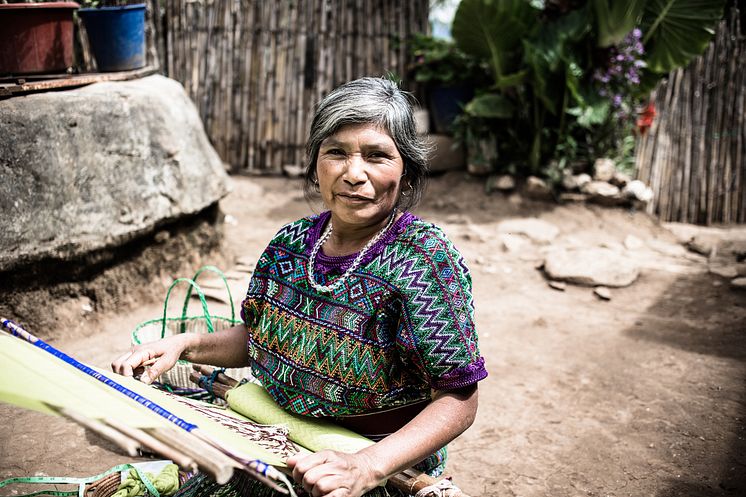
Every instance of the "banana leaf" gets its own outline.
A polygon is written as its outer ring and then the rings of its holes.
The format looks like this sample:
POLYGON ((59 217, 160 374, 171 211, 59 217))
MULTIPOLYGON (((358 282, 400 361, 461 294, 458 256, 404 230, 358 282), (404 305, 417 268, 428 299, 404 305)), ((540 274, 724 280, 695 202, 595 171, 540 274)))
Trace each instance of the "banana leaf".
POLYGON ((630 0, 626 1, 602 0, 591 0, 596 17, 596 21, 598 30, 598 47, 607 47, 618 44, 638 23, 643 13, 646 4, 646 0, 630 0))
POLYGON ((489 61, 497 87, 505 86, 502 80, 505 76, 518 71, 521 57, 521 42, 538 26, 537 10, 524 0, 461 0, 453 21, 452 34, 459 48, 464 52, 489 61))
POLYGON ((648 70, 656 73, 665 74, 679 67, 684 67, 695 57, 701 54, 707 47, 724 12, 725 0, 647 0, 641 26, 644 38, 643 42, 647 54, 646 59, 648 70))

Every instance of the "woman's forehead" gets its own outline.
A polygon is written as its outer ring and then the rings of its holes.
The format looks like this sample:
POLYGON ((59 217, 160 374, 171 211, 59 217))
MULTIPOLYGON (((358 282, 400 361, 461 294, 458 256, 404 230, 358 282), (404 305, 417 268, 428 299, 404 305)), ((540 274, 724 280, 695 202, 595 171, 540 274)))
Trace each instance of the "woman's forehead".
POLYGON ((335 143, 340 144, 356 142, 363 142, 367 145, 371 145, 376 144, 390 146, 396 146, 394 141, 388 131, 380 125, 372 123, 362 123, 360 124, 350 124, 342 126, 324 140, 321 144, 326 144, 335 143))

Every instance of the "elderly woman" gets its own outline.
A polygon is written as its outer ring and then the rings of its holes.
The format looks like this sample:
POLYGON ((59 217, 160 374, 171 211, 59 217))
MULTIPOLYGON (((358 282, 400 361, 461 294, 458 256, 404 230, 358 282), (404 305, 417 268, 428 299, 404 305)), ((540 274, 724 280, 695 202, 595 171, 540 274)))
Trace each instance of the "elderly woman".
POLYGON ((312 122, 307 148, 306 193, 318 192, 328 211, 292 222, 279 230, 259 259, 241 310, 244 324, 215 334, 186 334, 139 346, 112 363, 113 370, 128 375, 147 360, 157 359, 142 379, 149 382, 181 359, 233 368, 250 364, 256 377, 280 406, 297 414, 331 419, 378 442, 355 454, 326 451, 287 460, 295 479, 310 495, 359 496, 376 488, 383 480, 411 466, 433 475, 441 474, 446 458, 445 446, 472 424, 477 408, 477 382, 487 377, 474 326, 470 276, 463 258, 440 229, 407 212, 421 197, 426 171, 426 149, 416 132, 410 99, 387 79, 364 78, 339 86, 320 102, 312 122))

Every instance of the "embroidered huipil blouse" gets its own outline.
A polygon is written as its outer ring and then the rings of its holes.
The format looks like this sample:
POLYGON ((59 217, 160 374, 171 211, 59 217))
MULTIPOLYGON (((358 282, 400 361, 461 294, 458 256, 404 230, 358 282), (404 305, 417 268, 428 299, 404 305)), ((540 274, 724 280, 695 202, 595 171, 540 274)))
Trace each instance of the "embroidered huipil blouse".
MULTIPOLYGON (((341 416, 368 413, 430 399, 432 390, 447 390, 472 385, 487 376, 474 325, 470 275, 462 257, 440 229, 405 212, 367 253, 359 266, 340 287, 331 293, 318 292, 310 286, 307 275, 309 255, 330 217, 330 211, 287 224, 276 234, 257 262, 241 312, 249 331, 248 353, 254 374, 277 403, 289 411, 308 416, 341 416)), ((321 250, 317 255, 315 280, 326 286, 344 273, 356 256, 328 257, 321 250)))

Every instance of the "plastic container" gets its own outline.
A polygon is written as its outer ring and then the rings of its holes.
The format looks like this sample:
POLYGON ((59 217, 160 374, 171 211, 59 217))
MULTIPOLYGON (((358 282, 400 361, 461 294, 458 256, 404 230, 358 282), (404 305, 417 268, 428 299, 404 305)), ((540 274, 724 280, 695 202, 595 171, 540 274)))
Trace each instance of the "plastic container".
POLYGON ((88 37, 98 70, 102 72, 131 70, 140 68, 145 66, 145 4, 132 5, 115 7, 88 8, 81 9, 77 12, 83 21, 88 37))
POLYGON ((73 65, 73 13, 80 6, 74 2, 0 4, 0 74, 6 75, 10 74, 15 75, 64 72, 73 65))

